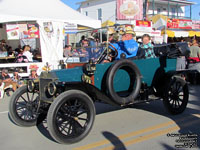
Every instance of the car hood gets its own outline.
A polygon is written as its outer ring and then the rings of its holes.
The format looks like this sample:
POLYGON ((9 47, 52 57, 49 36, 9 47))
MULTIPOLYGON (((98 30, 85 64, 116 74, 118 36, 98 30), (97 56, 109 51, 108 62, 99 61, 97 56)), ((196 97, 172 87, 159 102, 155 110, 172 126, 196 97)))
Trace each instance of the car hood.
POLYGON ((82 67, 74 67, 76 68, 66 69, 53 70, 49 72, 42 72, 40 76, 40 78, 48 78, 46 79, 51 78, 58 80, 56 81, 65 82, 81 82, 81 78, 83 73, 83 71, 82 67))

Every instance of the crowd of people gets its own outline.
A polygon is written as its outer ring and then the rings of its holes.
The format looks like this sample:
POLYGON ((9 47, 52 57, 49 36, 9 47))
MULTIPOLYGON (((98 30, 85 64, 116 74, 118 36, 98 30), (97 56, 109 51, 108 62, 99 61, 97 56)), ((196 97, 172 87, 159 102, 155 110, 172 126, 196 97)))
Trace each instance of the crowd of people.
POLYGON ((156 57, 153 50, 153 45, 151 42, 151 37, 147 34, 143 35, 142 39, 142 43, 138 43, 136 40, 136 36, 134 31, 133 31, 132 27, 129 26, 125 28, 125 30, 120 31, 116 31, 112 28, 109 28, 107 32, 108 36, 108 39, 104 38, 102 43, 99 43, 99 38, 91 35, 87 38, 84 37, 86 36, 82 36, 80 41, 78 44, 80 48, 72 49, 72 45, 66 45, 64 48, 64 57, 71 57, 76 56, 80 57, 80 62, 86 62, 90 60, 88 59, 96 59, 101 53, 107 42, 111 43, 110 44, 109 48, 113 50, 116 49, 118 52, 118 54, 114 59, 109 57, 103 62, 109 62, 115 60, 113 59, 117 60, 121 58, 121 54, 125 55, 126 58, 129 58, 137 56, 141 58, 151 58, 156 57))
POLYGON ((41 56, 40 52, 39 51, 39 50, 30 51, 32 50, 30 46, 28 45, 24 45, 22 48, 20 44, 18 47, 19 48, 13 49, 11 46, 7 45, 6 41, 5 40, 1 40, 0 43, 0 52, 4 52, 6 58, 7 57, 13 57, 15 58, 13 62, 15 63, 28 62, 37 62, 38 60, 33 59, 38 57, 36 56, 41 56))
MULTIPOLYGON (((13 92, 18 88, 24 85, 26 80, 22 78, 19 74, 19 72, 20 72, 18 68, 15 68, 13 71, 12 75, 10 77, 8 70, 6 69, 2 69, 0 73, 0 98, 3 98, 5 90, 8 96, 10 96, 10 92, 12 91, 13 92)), ((30 72, 29 79, 36 79, 38 78, 37 69, 39 68, 35 67, 32 67, 30 72)))

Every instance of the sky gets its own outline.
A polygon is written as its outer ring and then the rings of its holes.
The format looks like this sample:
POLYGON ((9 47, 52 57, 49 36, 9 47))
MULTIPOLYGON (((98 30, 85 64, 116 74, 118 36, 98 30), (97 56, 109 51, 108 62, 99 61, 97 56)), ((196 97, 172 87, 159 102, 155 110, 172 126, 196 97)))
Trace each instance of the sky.
MULTIPOLYGON (((192 19, 196 20, 200 20, 200 0, 189 0, 187 1, 192 1, 196 3, 198 4, 192 6, 192 19)), ((80 6, 75 4, 77 3, 85 0, 60 0, 62 1, 69 6, 74 9, 76 9, 80 6)), ((189 18, 190 14, 190 8, 188 7, 185 8, 186 13, 186 17, 187 15, 189 18)))
MULTIPOLYGON (((196 20, 200 20, 200 0, 187 0, 190 1, 197 3, 197 4, 192 6, 192 19, 196 20)), ((186 14, 186 16, 190 16, 190 8, 188 7, 185 8, 186 14)))
POLYGON ((74 9, 76 9, 80 6, 75 4, 82 1, 86 1, 84 0, 60 0, 62 1, 69 6, 74 9))

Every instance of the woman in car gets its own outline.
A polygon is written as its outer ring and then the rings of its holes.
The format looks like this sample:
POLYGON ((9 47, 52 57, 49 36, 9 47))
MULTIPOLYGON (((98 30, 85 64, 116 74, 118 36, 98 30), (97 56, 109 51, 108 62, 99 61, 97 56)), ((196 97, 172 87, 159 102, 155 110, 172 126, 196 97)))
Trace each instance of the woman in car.
POLYGON ((144 59, 151 58, 155 58, 156 56, 154 52, 153 44, 151 44, 150 39, 151 41, 151 37, 147 34, 144 34, 142 38, 142 43, 139 47, 137 55, 138 56, 141 58, 146 58, 144 59))

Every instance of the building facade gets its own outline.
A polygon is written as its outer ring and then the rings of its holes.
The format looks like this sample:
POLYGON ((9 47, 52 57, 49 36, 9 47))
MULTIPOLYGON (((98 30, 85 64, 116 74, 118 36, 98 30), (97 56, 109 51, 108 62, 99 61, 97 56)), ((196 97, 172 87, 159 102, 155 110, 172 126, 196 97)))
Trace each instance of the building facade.
MULTIPOLYGON (((187 19, 185 18, 185 6, 190 6, 190 10, 188 11, 191 11, 191 5, 195 4, 195 3, 184 0, 143 0, 143 6, 144 18, 146 17, 150 17, 157 14, 160 14, 168 16, 171 18, 187 19)), ((86 0, 77 4, 80 4, 80 6, 78 10, 81 13, 94 19, 97 19, 102 21, 103 22, 107 21, 108 20, 118 23, 128 23, 131 21, 127 20, 117 20, 117 6, 116 4, 117 0, 86 0)), ((189 17, 188 19, 192 18, 190 17, 189 17)), ((191 12, 190 15, 191 16, 191 12)))

